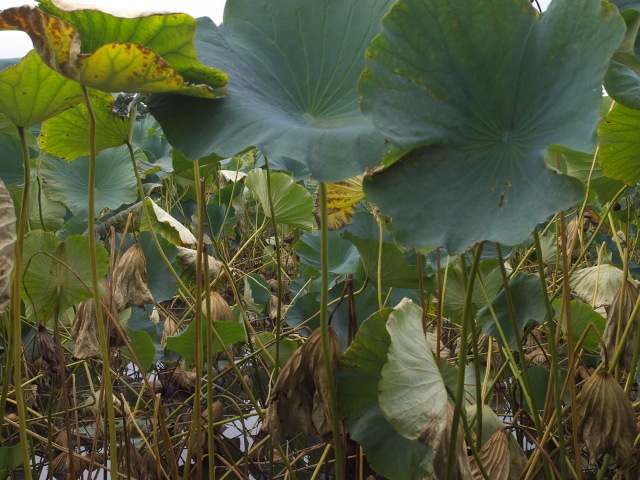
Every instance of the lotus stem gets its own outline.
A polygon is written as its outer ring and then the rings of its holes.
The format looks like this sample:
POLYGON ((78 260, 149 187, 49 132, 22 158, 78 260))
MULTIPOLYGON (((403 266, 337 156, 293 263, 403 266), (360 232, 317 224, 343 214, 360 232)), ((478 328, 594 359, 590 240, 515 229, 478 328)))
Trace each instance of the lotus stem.
MULTIPOLYGON (((578 439, 578 433, 579 423, 576 396, 575 379, 573 371, 574 347, 573 343, 570 298, 569 275, 563 275, 563 293, 562 302, 565 308, 565 312, 567 329, 567 347, 569 362, 569 369, 567 375, 567 379, 570 389, 571 413, 573 428, 575 467, 578 480, 582 480, 582 470, 580 456, 580 445, 578 439)), ((567 242, 566 229, 564 211, 560 212, 560 223, 563 248, 561 250, 563 266, 563 272, 567 272, 569 268, 569 262, 567 256, 568 253, 566 248, 567 242)), ((543 436, 539 435, 540 441, 543 436)))
POLYGON ((278 285, 277 304, 277 312, 275 330, 276 328, 275 363, 273 378, 274 383, 276 382, 279 372, 280 348, 280 328, 281 318, 282 284, 281 247, 279 239, 272 193, 271 180, 271 172, 268 158, 265 155, 265 163, 266 169, 268 197, 270 209, 271 220, 274 231, 275 244, 277 267, 277 281, 278 285))
MULTIPOLYGON (((320 324, 322 343, 324 361, 327 374, 327 379, 330 396, 332 420, 333 424, 336 480, 342 480, 344 476, 342 457, 342 449, 340 431, 340 423, 337 400, 337 395, 329 346, 328 329, 328 291, 329 277, 328 254, 328 219, 327 196, 327 188, 325 182, 319 182, 319 195, 321 214, 321 287, 320 314, 320 324)), ((380 275, 378 275, 378 282, 380 282, 380 275)))
POLYGON ((89 135, 90 161, 88 185, 88 225, 89 251, 91 270, 92 290, 100 344, 103 367, 102 374, 105 385, 106 413, 109 425, 109 451, 113 465, 117 464, 116 431, 110 368, 108 347, 103 318, 102 305, 100 300, 99 281, 97 271, 97 259, 95 235, 95 189, 96 167, 96 122, 87 87, 82 86, 83 95, 89 118, 89 135))
MULTIPOLYGON (((12 329, 13 345, 14 380, 19 421, 19 434, 23 460, 29 459, 29 453, 26 428, 27 414, 21 384, 21 358, 22 352, 20 294, 20 281, 22 269, 22 255, 25 231, 28 215, 28 206, 30 187, 30 161, 28 147, 23 127, 18 127, 22 147, 24 171, 24 183, 19 223, 17 233, 17 237, 14 248, 14 270, 12 282, 11 312, 13 317, 12 329)), ((24 472, 26 480, 32 480, 31 469, 25 465, 24 472)))
MULTIPOLYGON (((544 271, 542 250, 539 236, 536 228, 534 228, 533 235, 537 256, 539 273, 548 322, 548 335, 549 349, 551 353, 551 376, 553 384, 554 394, 554 402, 556 412, 561 412, 562 407, 558 374, 558 366, 555 327, 553 320, 553 314, 549 297, 544 271)), ((567 473, 566 469, 565 446, 564 435, 559 435, 559 459, 561 468, 562 478, 566 478, 567 473)), ((556 424, 558 432, 562 432, 562 420, 561 415, 556 415, 556 424)))
POLYGON ((468 325, 471 321, 472 297, 476 274, 479 264, 484 244, 480 243, 476 250, 470 273, 470 277, 467 278, 466 272, 466 256, 461 255, 461 263, 463 278, 466 284, 465 298, 463 306, 460 345, 457 380, 455 404, 451 427, 447 463, 446 480, 452 480, 455 460, 458 426, 464 405, 465 393, 464 383, 465 377, 467 336, 467 331, 468 325))

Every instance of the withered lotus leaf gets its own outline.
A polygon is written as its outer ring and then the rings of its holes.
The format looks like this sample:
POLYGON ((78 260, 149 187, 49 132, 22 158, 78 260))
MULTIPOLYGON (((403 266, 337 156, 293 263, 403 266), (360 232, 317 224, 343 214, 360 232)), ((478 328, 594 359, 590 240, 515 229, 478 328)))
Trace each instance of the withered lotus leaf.
MULTIPOLYGON (((510 459, 509 432, 503 429, 498 429, 494 433, 478 453, 478 457, 491 480, 507 480, 509 476, 511 457, 510 459)), ((471 472, 474 480, 485 480, 474 457, 470 457, 471 472)))
POLYGON ((161 340, 161 345, 165 346, 168 338, 173 335, 176 329, 177 325, 175 321, 170 317, 165 319, 163 328, 163 332, 161 340))
MULTIPOLYGON (((434 472, 434 476, 428 478, 433 479, 445 479, 447 467, 448 451, 450 442, 451 428, 453 420, 454 409, 451 403, 447 402, 447 425, 439 444, 432 463, 434 472)), ((453 480, 472 480, 471 468, 467 454, 467 446, 464 437, 464 431, 462 425, 462 421, 458 425, 458 433, 456 439, 456 445, 455 464, 453 470, 453 480)), ((425 442, 419 438, 418 440, 425 442)))
POLYGON ((174 370, 172 378, 175 385, 179 388, 183 390, 190 391, 194 391, 196 383, 197 371, 195 368, 191 372, 186 370, 185 366, 185 362, 183 359, 174 370))
POLYGON ((47 329, 45 325, 41 323, 38 325, 37 334, 37 338, 41 354, 41 358, 48 366, 48 370, 60 374, 60 365, 57 346, 47 329))
POLYGON ((158 465, 156 459, 151 450, 147 450, 144 456, 142 456, 141 470, 141 474, 140 478, 147 480, 158 480, 158 465))
MULTIPOLYGON (((630 319, 631 314, 638 299, 639 293, 636 287, 629 281, 625 280, 613 299, 611 305, 606 309, 607 313, 607 320, 603 336, 603 340, 611 360, 616 349, 616 340, 620 315, 622 312, 621 336, 629 321, 633 321, 632 327, 625 346, 624 347, 624 352, 619 361, 619 365, 624 368, 628 368, 632 361, 638 330, 638 315, 634 319, 630 319), (620 312, 620 305, 621 295, 624 296, 623 310, 620 312)), ((600 344, 600 353, 603 359, 605 357, 600 344)))
MULTIPOLYGON (((89 298, 80 303, 73 322, 71 330, 71 337, 74 342, 73 357, 80 360, 91 358, 101 359, 101 354, 94 300, 89 298)), ((103 319, 105 327, 110 324, 108 313, 111 298, 109 284, 106 279, 102 279, 102 284, 105 294, 101 301, 103 313, 103 319)), ((109 338, 107 339, 109 348, 118 348, 124 345, 120 336, 111 325, 109 338)), ((115 301, 110 312, 114 319, 118 319, 118 312, 116 308, 115 301)))
POLYGON ((124 474, 129 478, 135 478, 139 479, 148 478, 141 475, 143 460, 142 456, 132 443, 129 441, 125 446, 125 448, 120 448, 118 451, 118 473, 124 474))
POLYGON ((588 378, 584 385, 578 411, 579 424, 578 431, 578 438, 585 443, 590 454, 590 464, 595 465, 600 454, 608 453, 614 458, 619 471, 625 470, 631 466, 633 462, 634 441, 637 433, 636 418, 631 402, 613 375, 602 371, 588 378))
POLYGON ((212 404, 212 419, 213 423, 221 422, 224 418, 224 406, 222 402, 223 401, 218 400, 212 404))
MULTIPOLYGON (((316 329, 309 337, 302 347, 297 349, 288 359, 281 372, 275 385, 262 428, 262 432, 270 434, 275 443, 285 434, 300 432, 309 434, 312 425, 316 428, 318 436, 326 443, 333 438, 332 419, 330 409, 330 399, 325 366, 323 356, 321 334, 320 329, 316 329)), ((331 326, 328 327, 330 352, 332 365, 335 370, 342 351, 337 335, 331 326)))
MULTIPOLYGON (((575 260, 579 257, 581 250, 581 245, 579 233, 576 233, 578 216, 573 219, 567 224, 565 233, 566 233, 567 244, 566 249, 567 257, 571 260, 569 261, 575 260), (573 241, 573 248, 570 253, 569 250, 572 244, 573 241), (573 239, 575 234, 575 240, 573 239)), ((590 219, 585 216, 584 221, 583 230, 587 230, 591 225, 590 219)), ((558 237, 558 246, 562 249, 562 238, 558 237)))
MULTIPOLYGON (((177 246, 178 252, 176 257, 183 269, 192 272, 196 272, 197 262, 197 251, 193 249, 177 246)), ((210 281, 213 281, 223 268, 223 263, 211 256, 208 256, 209 274, 210 281)), ((221 273, 220 279, 224 278, 224 273, 221 273)), ((203 267, 204 269, 204 262, 203 267)))
POLYGON ((2 315, 6 307, 10 301, 10 282, 14 256, 14 244, 16 240, 15 224, 16 220, 13 201, 1 178, 0 181, 0 315, 2 315))
MULTIPOLYGON (((228 304, 221 295, 211 290, 210 295, 210 299, 211 317, 212 321, 234 321, 234 318, 232 310, 228 304)), ((202 305, 203 312, 206 312, 206 302, 207 301, 203 300, 202 305)))
POLYGON ((148 287, 148 277, 146 267, 146 260, 143 252, 139 244, 135 244, 127 250, 118 263, 116 279, 115 300, 117 310, 120 312, 130 307, 135 306, 143 307, 148 304, 154 304, 154 299, 148 287))
MULTIPOLYGON (((59 480, 71 480, 70 469, 70 457, 68 453, 62 452, 53 460, 52 469, 53 477, 59 480)), ((76 479, 82 478, 83 472, 88 469, 90 462, 90 456, 84 456, 81 458, 74 456, 74 467, 76 479)), ((62 430, 56 438, 55 443, 65 448, 69 448, 69 443, 66 431, 62 430)), ((94 463, 102 463, 103 459, 102 453, 96 452, 94 459, 94 463)))

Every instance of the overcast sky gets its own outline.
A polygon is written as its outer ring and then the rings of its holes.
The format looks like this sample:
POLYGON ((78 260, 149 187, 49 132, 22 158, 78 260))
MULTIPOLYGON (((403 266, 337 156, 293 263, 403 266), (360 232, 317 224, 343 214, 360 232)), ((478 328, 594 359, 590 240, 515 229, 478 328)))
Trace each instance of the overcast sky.
MULTIPOLYGON (((186 13, 196 18, 208 15, 217 25, 222 22, 225 0, 86 0, 85 3, 103 8, 127 10, 134 6, 136 10, 168 11, 174 13, 186 13)), ((0 58, 24 57, 32 48, 32 42, 24 32, 2 31, 0 35, 0 58)), ((0 0, 0 10, 26 4, 36 6, 39 2, 32 0, 0 0)), ((544 11, 551 0, 538 0, 544 11)))

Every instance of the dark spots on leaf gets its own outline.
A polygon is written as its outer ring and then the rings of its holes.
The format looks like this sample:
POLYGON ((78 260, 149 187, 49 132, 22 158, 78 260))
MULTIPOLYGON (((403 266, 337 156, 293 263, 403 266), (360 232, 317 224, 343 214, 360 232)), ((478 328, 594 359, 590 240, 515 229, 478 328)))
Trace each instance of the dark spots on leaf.
POLYGON ((393 220, 393 218, 389 215, 388 214, 385 218, 385 222, 387 223, 391 223, 393 220))
POLYGON ((504 189, 501 194, 500 197, 500 201, 498 207, 499 209, 503 206, 505 202, 504 198, 506 194, 508 189, 511 185, 511 182, 507 180, 508 181, 505 181, 504 189))

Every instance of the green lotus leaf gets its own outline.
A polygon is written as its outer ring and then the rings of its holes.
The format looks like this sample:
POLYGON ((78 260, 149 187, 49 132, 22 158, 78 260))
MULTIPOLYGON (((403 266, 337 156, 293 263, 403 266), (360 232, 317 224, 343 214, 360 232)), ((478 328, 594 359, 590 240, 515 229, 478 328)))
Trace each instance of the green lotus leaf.
POLYGON ((433 354, 424 334, 422 322, 422 309, 406 298, 392 312, 386 325, 391 341, 387 356, 387 362, 382 369, 379 387, 380 393, 379 397, 380 407, 385 416, 400 434, 411 440, 420 439, 436 451, 447 423, 447 406, 448 400, 445 385, 433 354))
MULTIPOLYGON (((195 236, 183 225, 179 222, 171 215, 157 205, 152 199, 147 197, 146 202, 147 208, 154 232, 160 234, 175 246, 188 246, 197 243, 195 236)), ((140 228, 141 231, 152 231, 144 214, 141 219, 140 228)))
POLYGON ((393 146, 384 163, 393 166, 364 179, 366 197, 381 208, 400 242, 423 250, 444 245, 452 254, 463 251, 476 242, 487 239, 514 246, 527 238, 535 224, 582 199, 584 188, 581 182, 548 169, 542 158, 549 145, 561 144, 578 151, 592 151, 601 97, 601 81, 612 53, 623 38, 625 26, 613 5, 599 0, 555 0, 541 17, 526 0, 487 3, 468 0, 453 3, 442 0, 402 0, 396 3, 382 21, 383 31, 372 43, 366 53, 366 67, 358 84, 362 110, 393 146), (581 81, 575 82, 577 68, 581 81))
POLYGON ((385 309, 373 315, 363 322, 350 348, 341 356, 336 373, 339 409, 352 438, 361 445, 369 463, 376 472, 392 480, 416 480, 429 474, 421 465, 423 461, 433 457, 433 452, 431 448, 415 440, 410 440, 399 434, 382 413, 379 402, 378 389, 382 370, 387 360, 387 354, 391 341, 386 325, 392 310, 385 309))
POLYGON ((17 64, 0 71, 0 111, 7 115, 15 125, 25 127, 37 124, 57 115, 69 107, 81 102, 83 98, 81 87, 77 83, 66 78, 47 66, 33 49, 17 64))
POLYGON ((250 273, 244 276, 244 293, 243 298, 252 311, 258 314, 263 314, 265 307, 269 302, 271 297, 271 289, 265 279, 258 275, 250 273))
MULTIPOLYGON (((336 231, 328 231, 329 243, 328 253, 329 271, 341 275, 345 275, 353 273, 357 270, 360 256, 356 247, 354 244, 342 238, 340 232, 336 231)), ((294 245, 294 249, 299 257, 301 264, 310 266, 319 271, 321 270, 321 260, 320 256, 321 248, 320 230, 306 233, 301 236, 299 241, 294 245)))
MULTIPOLYGON (((590 305, 579 300, 575 299, 570 301, 572 332, 572 337, 575 346, 577 344, 585 330, 589 327, 591 322, 595 325, 601 338, 606 324, 606 319, 592 308, 590 305)), ((582 347, 599 355, 598 348, 600 346, 598 335, 590 328, 582 344, 582 347)), ((561 299, 556 299, 553 304, 554 309, 558 312, 557 317, 562 308, 561 299)), ((562 331, 567 332, 566 316, 563 315, 562 322, 562 331)))
MULTIPOLYGON (((382 246, 381 279, 381 284, 385 286, 400 288, 415 289, 420 287, 419 282, 418 267, 408 264, 399 248, 393 243, 383 242, 382 246)), ((341 236, 346 240, 350 241, 357 249, 360 255, 360 259, 364 268, 367 278, 376 285, 378 281, 378 271, 379 241, 372 239, 362 239, 346 230, 341 236)), ((425 275, 423 279, 425 289, 431 291, 435 291, 434 277, 425 275)))
MULTIPOLYGON (((313 223, 313 198, 304 187, 295 183, 292 178, 285 174, 279 173, 271 173, 271 186, 273 206, 276 223, 288 225, 292 227, 298 227, 305 230, 311 230, 313 223)), ((244 184, 258 196, 264 213, 270 219, 271 213, 267 183, 267 171, 260 169, 254 169, 247 174, 244 184)))
MULTIPOLYGON (((89 118, 86 106, 83 104, 70 108, 53 118, 43 123, 39 142, 40 148, 51 154, 70 162, 81 156, 86 156, 90 154, 89 143, 89 118)), ((128 117, 122 118, 112 112, 113 98, 110 94, 98 91, 92 91, 91 100, 96 122, 96 154, 107 148, 124 145, 128 139, 130 127, 128 117)))
POLYGON ((613 179, 620 180, 629 185, 633 185, 640 181, 640 111, 631 109, 621 105, 616 105, 601 124, 598 131, 600 143, 599 163, 605 176, 613 179))
POLYGON ((199 18, 196 42, 199 58, 207 65, 221 68, 233 78, 228 87, 229 94, 224 102, 203 102, 164 96, 152 96, 148 103, 151 113, 160 123, 169 142, 193 160, 213 152, 225 159, 254 146, 258 148, 270 159, 289 158, 305 164, 315 179, 328 182, 344 180, 363 173, 366 168, 378 165, 386 148, 383 137, 360 114, 355 86, 364 65, 364 50, 379 30, 379 20, 393 2, 389 0, 344 0, 337 2, 326 0, 228 0, 225 6, 223 24, 218 27, 208 18, 199 18))
MULTIPOLYGON (((150 335, 144 331, 138 331, 129 329, 126 334, 129 338, 129 342, 132 349, 135 353, 138 360, 142 368, 146 371, 150 370, 156 355, 156 347, 150 335)), ((121 353, 128 357, 131 355, 127 348, 121 348, 121 353)))
MULTIPOLYGON (((50 316, 54 308, 62 312, 84 300, 92 297, 92 293, 78 280, 72 271, 76 273, 86 284, 91 285, 91 267, 89 257, 89 237, 76 235, 67 237, 66 241, 61 241, 56 235, 39 230, 35 230, 27 234, 25 238, 22 265, 22 273, 24 277, 24 287, 21 291, 21 296, 29 313, 35 307, 38 321, 46 321, 50 316), (44 252, 56 258, 68 266, 71 270, 49 256, 37 252, 44 252)), ((97 260, 97 274, 100 279, 107 273, 109 264, 109 254, 103 247, 96 242, 97 260)))
MULTIPOLYGON (((15 136, 4 133, 0 133, 0 178, 2 178, 7 188, 13 185, 20 186, 24 185, 24 172, 22 146, 20 140, 15 136)), ((38 156, 35 150, 29 149, 29 154, 30 158, 34 158, 38 156)))
MULTIPOLYGON (((171 272, 160 255, 155 245, 151 232, 140 232, 137 238, 145 257, 148 280, 148 287, 156 303, 162 301, 171 300, 177 292, 179 287, 171 272)), ((175 270, 180 273, 181 268, 176 259, 176 255, 178 251, 176 247, 160 235, 158 235, 158 241, 165 255, 175 270)))
POLYGON ((570 278, 569 284, 572 292, 584 302, 594 306, 596 308, 611 305, 616 294, 621 287, 623 282, 624 275, 622 270, 612 265, 605 263, 606 264, 597 265, 576 271, 570 278))
MULTIPOLYGON (((188 366, 195 357, 195 321, 191 321, 188 328, 175 335, 168 338, 165 347, 180 354, 185 360, 188 366)), ((244 324, 232 321, 212 321, 213 328, 216 329, 222 340, 225 349, 234 343, 243 341, 245 337, 244 324)), ((214 336, 212 347, 213 352, 222 352, 223 348, 214 336)), ((202 333, 202 339, 206 334, 206 322, 204 318, 201 323, 202 333)))
MULTIPOLYGON (((296 343, 285 338, 281 338, 280 341, 279 355, 280 353, 279 361, 280 369, 284 366, 287 360, 295 351, 298 347, 296 343)), ((263 345, 275 339, 274 334, 269 332, 263 332, 258 334, 259 338, 263 345)), ((275 343, 273 345, 266 347, 270 355, 275 359, 276 353, 276 346, 275 343)), ((266 355, 262 350, 260 354, 263 359, 264 364, 272 366, 266 355)))
MULTIPOLYGON (((559 146, 549 147, 549 152, 553 153, 558 152, 560 156, 560 161, 566 165, 566 171, 567 175, 577 178, 585 183, 587 183, 591 174, 591 182, 590 187, 596 194, 598 202, 603 205, 612 200, 616 194, 622 187, 623 183, 605 176, 599 162, 596 163, 591 173, 594 158, 594 154, 575 151, 559 146)), ((602 148, 599 155, 602 156, 602 148)), ((555 163, 555 157, 553 161, 555 163)))
MULTIPOLYGON (((49 199, 38 184, 37 180, 33 179, 31 183, 29 194, 27 218, 27 230, 35 230, 42 229, 48 231, 57 231, 61 229, 64 224, 67 211, 64 205, 49 199)), ((18 221, 21 213, 22 195, 23 188, 18 188, 14 187, 10 189, 12 196, 18 221)))
MULTIPOLYGON (((509 287, 519 333, 522 337, 524 326, 531 320, 542 323, 546 322, 546 309, 539 276, 519 272, 509 282, 509 287)), ((478 312, 477 320, 482 329, 483 333, 490 335, 503 347, 507 346, 512 349, 517 349, 515 333, 512 326, 506 296, 505 289, 491 300, 491 305, 507 342, 506 346, 487 305, 478 312)))
MULTIPOLYGON (((204 98, 218 98, 224 96, 227 77, 223 72, 202 66, 197 60, 193 43, 193 33, 196 27, 194 19, 186 15, 166 15, 166 19, 153 19, 146 21, 137 18, 131 22, 98 12, 92 12, 93 21, 103 23, 106 42, 95 39, 83 46, 80 31, 62 19, 26 5, 0 11, 0 30, 18 30, 26 32, 30 36, 36 51, 45 64, 65 77, 85 86, 99 90, 113 92, 152 93, 169 92, 204 98), (163 52, 184 71, 184 76, 158 53, 137 41, 146 41, 163 52), (145 27, 136 35, 135 28, 145 23, 145 27), (198 84, 190 83, 190 78, 197 80, 198 84), (122 36, 118 32, 120 28, 124 29, 122 36), (121 38, 132 42, 126 44, 121 38), (85 50, 89 45, 93 50, 85 50)), ((84 21, 80 22, 86 37, 94 26, 84 21)))
MULTIPOLYGON (((138 197, 137 185, 128 147, 122 146, 105 150, 96 157, 95 211, 97 214, 106 208, 115 209, 122 205, 135 202, 138 197)), ((40 172, 45 180, 44 187, 45 192, 50 199, 64 203, 81 221, 87 218, 89 157, 80 157, 71 163, 56 157, 45 155, 43 159, 40 172)), ((138 150, 138 156, 143 156, 142 152, 138 150)))
MULTIPOLYGON (((17 125, 14 124, 9 118, 9 117, 1 113, 0 114, 0 133, 9 135, 15 137, 19 139, 20 136, 17 125)), ((34 150, 38 150, 38 145, 37 140, 35 136, 28 127, 24 132, 26 139, 27 144, 30 149, 34 150)))

